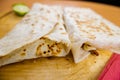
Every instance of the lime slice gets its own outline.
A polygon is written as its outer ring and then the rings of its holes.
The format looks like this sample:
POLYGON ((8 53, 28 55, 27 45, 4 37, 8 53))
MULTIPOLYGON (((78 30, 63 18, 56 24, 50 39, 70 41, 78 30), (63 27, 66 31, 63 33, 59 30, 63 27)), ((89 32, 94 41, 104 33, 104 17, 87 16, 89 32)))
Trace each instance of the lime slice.
POLYGON ((16 14, 20 16, 24 16, 25 14, 29 12, 29 8, 24 4, 14 4, 13 6, 13 10, 16 14))

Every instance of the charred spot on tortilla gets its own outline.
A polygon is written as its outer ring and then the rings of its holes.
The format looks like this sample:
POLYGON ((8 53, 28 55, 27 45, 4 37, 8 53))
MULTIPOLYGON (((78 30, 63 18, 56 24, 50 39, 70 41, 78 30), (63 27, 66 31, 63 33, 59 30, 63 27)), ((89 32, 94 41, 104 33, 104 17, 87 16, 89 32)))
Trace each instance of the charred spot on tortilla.
POLYGON ((44 45, 44 43, 41 44, 44 45))
POLYGON ((46 46, 50 47, 49 44, 46 46))
POLYGON ((40 39, 41 40, 46 38, 42 37, 38 39, 40 39))
POLYGON ((59 44, 57 43, 56 41, 55 45, 59 44))
POLYGON ((46 51, 42 52, 45 54, 46 54, 46 51))
POLYGON ((23 49, 24 53, 26 50, 27 49, 23 49))
POLYGON ((33 26, 34 26, 34 24, 30 24, 33 26))
POLYGON ((51 50, 48 50, 48 54, 50 51, 51 50))
POLYGON ((93 55, 99 56, 99 53, 95 50, 90 50, 89 52, 93 55))

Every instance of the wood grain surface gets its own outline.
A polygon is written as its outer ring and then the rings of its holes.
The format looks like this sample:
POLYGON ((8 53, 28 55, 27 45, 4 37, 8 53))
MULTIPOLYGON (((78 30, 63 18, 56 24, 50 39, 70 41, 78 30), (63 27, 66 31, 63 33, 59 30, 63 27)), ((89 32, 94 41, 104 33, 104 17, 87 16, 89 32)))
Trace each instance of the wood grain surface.
MULTIPOLYGON (((106 63, 110 57, 112 52, 99 50, 100 52, 99 56, 91 55, 83 61, 77 64, 74 63, 72 55, 70 54, 65 57, 59 58, 51 57, 53 58, 41 58, 32 60, 28 60, 21 62, 0 67, 0 80, 97 80, 97 78, 104 67, 106 63)), ((91 8, 101 15, 117 25, 120 26, 120 8, 118 7, 101 4, 94 3, 81 1, 53 1, 31 0, 0 0, 0 16, 4 15, 5 13, 10 11, 11 10, 11 6, 12 4, 20 2, 25 3, 29 6, 30 6, 35 2, 39 2, 51 5, 56 4, 54 5, 72 6, 83 7, 87 7, 91 8)), ((23 18, 16 16, 13 12, 9 14, 8 15, 1 18, 0 19, 0 38, 1 38, 7 34, 7 32, 8 32, 23 18)))

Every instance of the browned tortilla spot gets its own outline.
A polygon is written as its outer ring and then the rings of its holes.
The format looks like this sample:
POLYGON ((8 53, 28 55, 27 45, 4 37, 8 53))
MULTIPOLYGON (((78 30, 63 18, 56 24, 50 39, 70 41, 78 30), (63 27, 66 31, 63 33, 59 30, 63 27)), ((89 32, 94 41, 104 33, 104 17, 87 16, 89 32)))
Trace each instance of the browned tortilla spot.
POLYGON ((41 44, 44 45, 44 43, 41 44))
POLYGON ((40 39, 46 39, 44 37, 42 37, 38 39, 42 40, 40 39))
POLYGON ((51 47, 49 45, 46 46, 51 47))
POLYGON ((31 25, 34 26, 34 24, 31 25))
POLYGON ((38 23, 37 19, 35 22, 38 23))
POLYGON ((42 16, 41 17, 42 19, 46 21, 48 21, 48 19, 46 17, 42 16))
POLYGON ((64 33, 60 33, 63 34, 68 34, 66 32, 62 32, 64 33))
POLYGON ((21 52, 21 56, 25 56, 27 54, 23 52, 22 54, 21 52))
POLYGON ((50 10, 47 10, 48 13, 50 13, 50 10))
POLYGON ((45 54, 46 54, 46 51, 42 52, 45 54))
POLYGON ((60 28, 60 30, 63 30, 63 28, 60 28))
POLYGON ((26 51, 26 49, 22 50, 25 51, 26 51))
POLYGON ((89 36, 87 36, 91 39, 95 39, 97 38, 93 35, 89 36))
POLYGON ((48 54, 50 51, 51 50, 48 50, 48 54))
POLYGON ((26 15, 25 17, 30 17, 30 15, 26 15))
POLYGON ((45 27, 45 24, 42 24, 42 27, 45 27))

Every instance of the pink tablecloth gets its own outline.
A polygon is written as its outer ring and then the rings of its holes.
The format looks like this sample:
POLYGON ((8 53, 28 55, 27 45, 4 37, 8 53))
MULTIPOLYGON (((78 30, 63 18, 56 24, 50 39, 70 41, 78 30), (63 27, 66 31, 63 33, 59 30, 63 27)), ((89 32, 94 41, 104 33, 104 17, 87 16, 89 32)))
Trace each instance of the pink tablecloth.
POLYGON ((98 79, 99 80, 120 80, 120 54, 118 54, 114 53, 106 65, 98 79))

